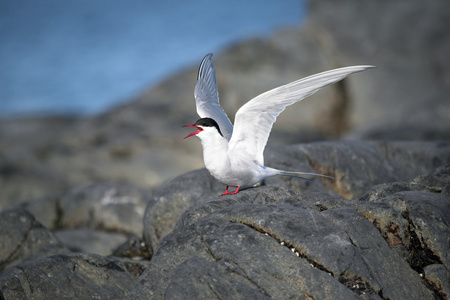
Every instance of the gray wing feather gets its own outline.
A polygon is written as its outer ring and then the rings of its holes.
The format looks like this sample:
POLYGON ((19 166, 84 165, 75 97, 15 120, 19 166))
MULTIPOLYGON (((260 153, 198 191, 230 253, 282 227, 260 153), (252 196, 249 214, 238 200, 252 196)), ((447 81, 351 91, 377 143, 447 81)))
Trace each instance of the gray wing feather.
POLYGON ((196 101, 196 107, 198 115, 202 118, 208 117, 214 119, 218 124, 224 137, 229 140, 231 137, 233 129, 233 125, 220 105, 215 75, 215 70, 211 61, 212 54, 208 54, 203 59, 200 65, 198 73, 197 82, 194 92, 194 96, 196 101))

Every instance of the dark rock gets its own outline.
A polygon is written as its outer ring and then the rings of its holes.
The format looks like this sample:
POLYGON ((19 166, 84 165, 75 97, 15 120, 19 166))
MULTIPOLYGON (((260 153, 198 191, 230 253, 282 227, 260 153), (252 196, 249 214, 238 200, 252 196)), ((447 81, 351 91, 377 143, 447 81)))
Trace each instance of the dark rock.
POLYGON ((365 217, 372 221, 390 244, 401 247, 400 252, 415 270, 422 273, 425 267, 431 264, 444 264, 448 270, 450 266, 450 251, 448 246, 450 242, 450 197, 444 193, 443 187, 448 185, 447 179, 450 168, 450 164, 415 178, 409 183, 395 183, 376 186, 363 195, 360 200, 378 204, 383 203, 387 206, 378 212, 372 209, 370 205, 361 210, 365 217))
POLYGON ((149 251, 141 237, 132 236, 124 243, 114 250, 112 256, 128 258, 133 259, 150 260, 152 255, 149 251))
POLYGON ((41 198, 34 198, 34 199, 14 204, 6 209, 12 209, 17 208, 26 210, 34 216, 36 220, 49 229, 53 230, 59 227, 61 213, 59 205, 59 198, 53 197, 45 197, 41 198))
MULTIPOLYGON (((253 287, 249 282, 250 278, 246 281, 243 273, 239 273, 239 268, 229 260, 222 263, 215 263, 202 258, 194 257, 186 261, 176 268, 175 272, 180 275, 174 278, 170 283, 164 295, 166 299, 219 299, 223 296, 230 299, 271 299, 265 291, 257 286, 253 287), (236 274, 237 279, 227 275, 234 270, 236 274), (238 278, 241 276, 244 278, 238 278)), ((133 299, 137 295, 133 295, 129 298, 133 299)))
MULTIPOLYGON (((220 214, 223 209, 218 209, 210 217, 202 218, 187 226, 182 226, 172 234, 163 239, 152 259, 150 267, 141 278, 140 285, 134 291, 131 298, 144 298, 146 294, 160 299, 166 292, 175 297, 184 291, 187 295, 197 295, 201 298, 207 295, 217 298, 228 297, 241 299, 246 297, 259 298, 281 298, 298 297, 306 293, 315 297, 326 297, 332 289, 342 296, 335 299, 356 299, 356 294, 348 291, 328 274, 310 266, 306 260, 300 259, 289 249, 280 245, 276 239, 252 228, 252 222, 245 224, 244 216, 235 216, 231 222, 224 215, 233 214, 230 210, 220 214), (164 265, 160 263, 176 253, 180 254, 172 257, 164 265), (191 279, 184 281, 185 275, 191 279)), ((248 212, 245 202, 246 197, 258 192, 258 188, 241 191, 241 199, 236 201, 239 205, 233 205, 223 208, 243 213, 248 212)), ((255 205, 253 213, 255 217, 261 214, 263 208, 267 207, 267 216, 277 206, 255 205)), ((275 190, 275 194, 288 196, 291 191, 275 190)), ((268 187, 262 187, 263 191, 270 194, 272 189, 268 187)), ((213 202, 222 205, 218 200, 213 202)))
POLYGON ((86 299, 90 298, 107 299, 124 299, 137 282, 141 272, 134 273, 139 265, 145 267, 144 263, 136 262, 124 262, 116 258, 107 258, 92 254, 81 254, 58 255, 34 260, 23 263, 0 274, 0 298, 5 299, 86 299))
MULTIPOLYGON (((386 183, 368 192, 364 197, 369 199, 392 194, 398 191, 419 189, 419 183, 415 184, 403 183, 397 181, 409 181, 428 170, 434 169, 437 162, 445 164, 450 162, 450 144, 435 142, 404 142, 398 143, 350 141, 339 142, 322 142, 289 146, 269 147, 265 153, 265 159, 268 166, 286 170, 312 172, 333 176, 335 180, 316 178, 311 182, 304 181, 297 178, 273 177, 264 182, 269 186, 276 186, 288 188, 300 192, 319 192, 330 195, 336 196, 340 195, 348 199, 356 200, 374 185, 386 183)), ((144 237, 147 245, 153 250, 164 236, 172 231, 176 222, 186 209, 209 199, 214 199, 223 192, 225 186, 214 180, 205 169, 184 174, 163 187, 149 204, 144 217, 144 237)), ((440 181, 445 181, 446 175, 442 173, 440 181)), ((230 201, 225 198, 221 198, 222 201, 230 201)), ((270 196, 274 199, 280 196, 270 196)))
POLYGON ((445 299, 449 297, 450 293, 450 274, 449 270, 445 266, 438 264, 429 265, 424 268, 424 274, 426 279, 431 286, 433 286, 433 289, 436 290, 441 299, 445 299))
POLYGON ((35 219, 31 214, 24 210, 15 209, 13 210, 7 210, 0 212, 0 239, 1 243, 0 252, 0 272, 24 261, 48 256, 63 253, 69 252, 53 234, 46 228, 39 223, 35 219))
POLYGON ((444 194, 446 193, 446 189, 450 184, 450 165, 446 165, 438 168, 429 174, 421 175, 416 178, 412 181, 412 184, 423 190, 439 193, 439 192, 444 194))
MULTIPOLYGON (((266 163, 272 167, 294 171, 299 170, 324 174, 334 177, 334 180, 316 180, 315 184, 310 185, 298 180, 292 180, 285 186, 300 191, 318 191, 338 194, 348 199, 357 199, 372 186, 377 184, 401 181, 410 181, 415 177, 433 170, 450 162, 450 143, 438 142, 373 142, 351 141, 338 141, 336 142, 319 142, 287 146, 269 147, 265 153, 266 163)), ((441 174, 441 181, 445 182, 448 175, 441 174)))
POLYGON ((124 243, 131 235, 141 236, 143 228, 142 221, 145 207, 151 198, 152 192, 147 190, 124 184, 110 183, 92 183, 75 188, 60 198, 44 198, 25 201, 11 207, 25 209, 34 215, 36 219, 50 229, 55 231, 55 235, 71 251, 89 252, 104 255, 109 255, 120 245, 124 243))
MULTIPOLYGON (((357 250, 358 254, 349 268, 346 262, 342 264, 345 266, 340 279, 349 288, 356 286, 358 293, 359 282, 354 283, 355 280, 362 282, 362 290, 369 288, 374 290, 374 292, 383 298, 394 299, 409 299, 415 297, 422 299, 428 299, 432 297, 432 292, 426 289, 417 273, 412 270, 405 261, 400 258, 388 245, 373 225, 369 221, 359 214, 353 209, 345 209, 343 208, 324 211, 325 216, 331 217, 332 222, 347 234, 351 243, 357 250), (367 268, 367 273, 363 272, 367 268), (351 282, 351 286, 347 282, 351 282)), ((332 247, 334 244, 327 244, 332 247)))
POLYGON ((358 139, 367 140, 378 140, 393 141, 397 140, 406 141, 418 141, 416 140, 425 141, 450 141, 450 129, 446 126, 439 126, 426 124, 415 125, 413 124, 404 124, 394 125, 378 124, 368 128, 357 129, 349 132, 344 135, 345 139, 360 140, 358 139))
POLYGON ((398 192, 414 190, 417 190, 416 186, 413 185, 408 182, 394 182, 390 183, 385 183, 373 186, 365 193, 361 196, 360 200, 369 201, 376 201, 381 198, 394 194, 398 192))
POLYGON ((142 222, 145 208, 151 196, 151 192, 146 190, 140 189, 130 185, 106 183, 92 183, 74 189, 63 197, 60 203, 61 214, 62 214, 60 226, 64 228, 82 228, 101 229, 107 231, 126 233, 137 235, 141 235, 143 227, 142 222))
POLYGON ((393 231, 400 236, 401 244, 410 251, 410 257, 407 258, 413 268, 417 271, 422 273, 424 266, 437 263, 443 264, 450 269, 450 251, 448 246, 450 242, 450 231, 448 225, 450 222, 450 211, 449 198, 439 194, 417 191, 408 191, 404 192, 399 192, 376 201, 389 204, 401 214, 408 226, 403 226, 396 228, 380 228, 385 235, 389 232, 393 231))
MULTIPOLYGON (((270 185, 276 182, 267 182, 268 186, 246 189, 236 195, 217 198, 220 188, 204 169, 184 175, 165 186, 157 195, 157 200, 147 207, 144 232, 151 232, 146 238, 151 239, 154 252, 149 268, 144 272, 138 285, 131 295, 131 299, 141 299, 148 295, 157 298, 177 298, 183 295, 200 298, 274 298, 305 297, 339 299, 360 296, 366 299, 398 299, 448 297, 447 286, 449 263, 450 224, 449 197, 445 194, 450 164, 418 176, 418 172, 433 165, 433 161, 446 162, 449 151, 440 143, 402 143, 337 142, 278 147, 268 150, 278 155, 268 155, 269 160, 274 159, 276 166, 286 166, 289 161, 296 167, 303 166, 305 171, 321 171, 327 174, 345 173, 350 187, 360 199, 345 199, 333 185, 319 192, 324 186, 307 189, 314 184, 306 184, 302 193, 270 185), (167 217, 173 203, 184 206, 190 205, 173 226, 176 212, 167 217), (401 178, 404 182, 390 182, 374 185, 377 181, 383 181, 383 177, 392 181, 401 178), (155 232, 169 231, 174 229, 159 241, 155 232), (151 221, 157 216, 156 209, 167 218, 158 217, 161 225, 151 221), (329 160, 336 169, 322 167, 329 160), (321 157, 321 151, 331 153, 327 159, 321 157), (399 153, 406 155, 410 159, 402 159, 399 153), (352 162, 361 166, 349 166, 352 162), (360 193, 364 188, 369 190, 365 193, 360 193)), ((287 181, 285 186, 295 189, 299 187, 287 181)))
POLYGON ((388 142, 380 142, 374 143, 380 153, 387 158, 393 167, 399 179, 403 181, 409 181, 415 177, 426 173, 439 167, 449 164, 450 158, 450 142, 430 142, 414 141, 410 142, 394 141, 388 142))
POLYGON ((220 194, 224 186, 217 182, 209 173, 206 169, 197 171, 193 171, 183 175, 163 186, 155 196, 152 201, 148 203, 143 220, 144 228, 144 236, 145 242, 151 251, 154 250, 161 239, 163 237, 172 231, 174 225, 184 211, 203 199, 213 198, 220 194))
POLYGON ((344 0, 338 4, 331 0, 311 2, 308 30, 316 33, 323 52, 328 57, 342 65, 365 64, 369 63, 379 67, 376 71, 367 73, 363 76, 355 76, 349 84, 352 88, 348 102, 350 123, 358 130, 373 129, 379 128, 377 136, 360 134, 357 138, 377 138, 381 140, 417 140, 427 134, 427 140, 433 136, 437 140, 448 140, 450 124, 450 104, 447 100, 450 86, 450 59, 447 54, 450 48, 450 35, 446 28, 450 25, 449 20, 450 3, 446 1, 436 1, 432 3, 414 1, 406 5, 400 2, 383 2, 344 0), (416 22, 419 15, 422 22, 416 22))
POLYGON ((74 252, 87 252, 105 256, 111 255, 115 249, 127 241, 127 235, 120 233, 106 232, 88 229, 66 229, 64 230, 59 230, 55 232, 55 236, 69 249, 74 252))
POLYGON ((347 200, 343 198, 325 194, 311 193, 298 194, 281 188, 268 187, 243 190, 235 196, 203 201, 185 212, 172 233, 162 239, 153 256, 149 267, 142 275, 139 283, 130 296, 131 299, 142 299, 146 297, 161 298, 165 297, 174 298, 184 295, 200 298, 300 298, 357 299, 359 295, 372 299, 388 298, 393 299, 433 299, 433 294, 416 271, 391 248, 375 225, 358 211, 358 206, 368 205, 386 207, 386 203, 371 203, 347 200), (327 208, 328 202, 336 208, 327 208), (316 199, 322 199, 322 203, 317 203, 316 199))
POLYGON ((17 205, 20 201, 42 199, 56 199, 55 195, 61 195, 68 188, 68 184, 64 180, 62 175, 49 168, 30 154, 28 149, 19 149, 17 152, 14 148, 9 153, 2 145, 2 141, 0 137, 0 180, 2 188, 0 195, 0 210, 6 209, 14 205, 17 205))
MULTIPOLYGON (((357 198, 371 186, 379 183, 397 181, 398 177, 391 163, 383 154, 378 152, 375 144, 356 141, 349 141, 345 142, 324 142, 305 144, 287 147, 293 154, 296 159, 291 159, 294 166, 289 168, 294 168, 296 160, 308 162, 312 168, 313 172, 332 176, 335 180, 320 180, 328 189, 348 199, 353 199, 357 198)), ((278 152, 284 153, 277 148, 278 152)))
POLYGON ((279 187, 270 187, 264 186, 253 189, 248 189, 245 191, 252 191, 252 193, 239 193, 231 197, 213 197, 205 201, 200 202, 192 206, 183 213, 175 225, 175 230, 182 227, 186 227, 194 223, 198 220, 211 214, 216 211, 232 205, 236 205, 250 197, 253 204, 269 204, 279 202, 287 202, 294 205, 315 210, 318 208, 313 204, 295 201, 292 203, 288 202, 299 195, 294 191, 279 187))

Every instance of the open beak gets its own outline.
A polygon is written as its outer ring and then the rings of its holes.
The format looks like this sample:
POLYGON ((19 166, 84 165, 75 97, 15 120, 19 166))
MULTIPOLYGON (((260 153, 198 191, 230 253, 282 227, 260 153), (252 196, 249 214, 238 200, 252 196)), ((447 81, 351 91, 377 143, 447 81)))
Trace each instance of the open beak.
POLYGON ((185 139, 189 137, 193 136, 201 132, 202 130, 203 132, 203 128, 200 127, 194 124, 190 124, 182 126, 185 127, 194 127, 198 130, 196 131, 191 133, 185 137, 183 138, 185 139))

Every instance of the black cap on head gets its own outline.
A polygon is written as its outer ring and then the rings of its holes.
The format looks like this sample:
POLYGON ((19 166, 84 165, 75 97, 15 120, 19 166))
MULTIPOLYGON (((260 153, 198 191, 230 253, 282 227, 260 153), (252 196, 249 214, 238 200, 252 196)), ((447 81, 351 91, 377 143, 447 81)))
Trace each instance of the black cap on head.
POLYGON ((198 120, 197 120, 195 124, 196 125, 204 127, 216 127, 217 130, 221 136, 223 136, 219 127, 219 126, 216 121, 211 118, 202 118, 198 120))

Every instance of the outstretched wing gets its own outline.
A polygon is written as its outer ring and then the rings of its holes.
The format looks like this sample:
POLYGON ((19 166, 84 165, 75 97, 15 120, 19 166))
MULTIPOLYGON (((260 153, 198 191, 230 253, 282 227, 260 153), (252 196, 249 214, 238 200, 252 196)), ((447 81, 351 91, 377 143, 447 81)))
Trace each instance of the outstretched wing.
POLYGON ((197 80, 197 85, 196 83, 194 94, 196 102, 196 107, 198 115, 202 118, 208 117, 213 119, 217 122, 224 137, 228 140, 232 137, 233 125, 220 105, 216 82, 215 73, 211 58, 212 54, 210 53, 205 56, 202 61, 199 68, 197 80))
POLYGON ((313 75, 293 82, 266 92, 254 98, 241 107, 236 113, 234 130, 229 145, 229 151, 231 151, 236 155, 243 155, 248 159, 250 158, 257 161, 260 165, 264 165, 263 152, 273 125, 277 117, 286 107, 295 103, 314 93, 324 86, 334 83, 353 73, 360 72, 375 66, 352 66, 332 70, 313 75))

